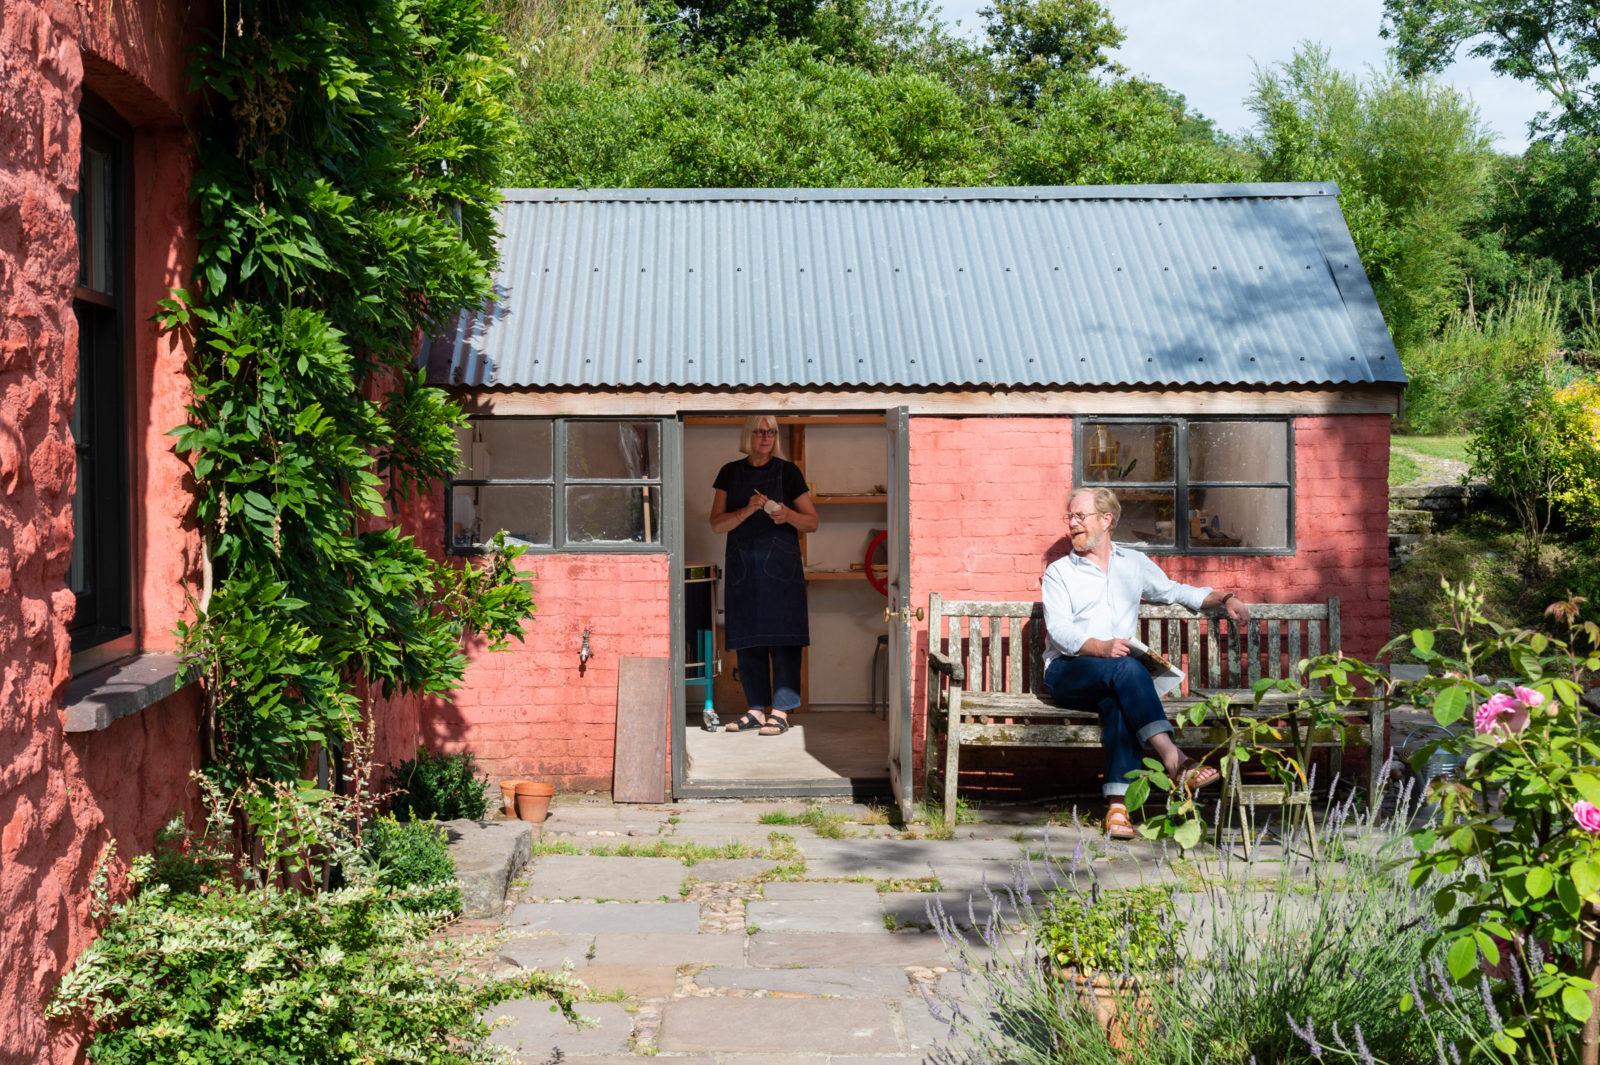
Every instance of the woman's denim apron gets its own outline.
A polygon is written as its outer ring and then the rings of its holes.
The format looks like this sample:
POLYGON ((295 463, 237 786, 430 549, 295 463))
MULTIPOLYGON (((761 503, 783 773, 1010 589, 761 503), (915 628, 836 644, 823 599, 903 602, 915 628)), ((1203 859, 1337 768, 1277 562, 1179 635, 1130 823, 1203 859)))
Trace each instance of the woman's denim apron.
MULTIPOLYGON (((731 650, 760 647, 809 645, 809 629, 805 582, 797 532, 791 524, 777 525, 765 511, 758 511, 726 534, 725 647, 731 650)), ((783 494, 782 460, 774 458, 760 468, 741 462, 735 469, 734 482, 726 491, 729 512, 745 507, 756 490, 789 507, 794 502, 783 494)))

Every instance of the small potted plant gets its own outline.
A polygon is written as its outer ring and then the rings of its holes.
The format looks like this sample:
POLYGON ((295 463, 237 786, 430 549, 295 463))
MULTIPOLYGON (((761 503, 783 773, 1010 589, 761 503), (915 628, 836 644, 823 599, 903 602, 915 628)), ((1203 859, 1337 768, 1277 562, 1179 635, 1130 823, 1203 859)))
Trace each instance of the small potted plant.
POLYGON ((1137 1033, 1150 1023, 1149 983, 1170 978, 1178 963, 1178 938, 1184 926, 1176 917, 1172 891, 1165 886, 1143 887, 1104 891, 1095 888, 1088 894, 1065 889, 1053 892, 1046 903, 1040 934, 1047 972, 1093 1014, 1113 1049, 1124 1050, 1141 1042, 1137 1033))

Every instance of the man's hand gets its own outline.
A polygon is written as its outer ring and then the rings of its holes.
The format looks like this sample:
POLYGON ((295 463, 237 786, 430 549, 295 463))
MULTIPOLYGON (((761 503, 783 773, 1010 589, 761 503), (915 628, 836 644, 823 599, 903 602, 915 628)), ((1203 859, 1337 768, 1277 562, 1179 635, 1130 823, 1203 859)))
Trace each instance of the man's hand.
POLYGON ((1090 638, 1085 640, 1078 653, 1096 657, 1116 658, 1125 657, 1131 653, 1127 640, 1119 639, 1106 640, 1090 638))
POLYGON ((1248 604, 1239 597, 1235 596, 1228 599, 1225 605, 1225 610, 1230 619, 1236 623, 1241 624, 1250 621, 1250 609, 1248 604))
POLYGON ((777 509, 770 514, 771 519, 775 524, 782 525, 788 523, 790 512, 789 508, 779 503, 777 509))

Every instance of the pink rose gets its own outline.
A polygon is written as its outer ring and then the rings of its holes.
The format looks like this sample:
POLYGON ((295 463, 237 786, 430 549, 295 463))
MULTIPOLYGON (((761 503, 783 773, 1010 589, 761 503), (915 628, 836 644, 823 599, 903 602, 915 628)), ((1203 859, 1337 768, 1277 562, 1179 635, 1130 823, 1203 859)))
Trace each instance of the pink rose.
POLYGON ((1580 827, 1591 834, 1600 833, 1600 809, 1588 801, 1580 800, 1574 804, 1573 811, 1575 819, 1580 827))
POLYGON ((1515 698, 1528 708, 1537 707, 1545 702, 1545 697, 1536 690, 1518 685, 1514 690, 1515 698))
MULTIPOLYGON (((1501 716, 1513 713, 1518 704, 1512 696, 1502 692, 1494 694, 1479 707, 1474 716, 1474 728, 1479 733, 1487 733, 1493 729, 1501 716)), ((1527 718, 1524 714, 1524 725, 1527 718)))

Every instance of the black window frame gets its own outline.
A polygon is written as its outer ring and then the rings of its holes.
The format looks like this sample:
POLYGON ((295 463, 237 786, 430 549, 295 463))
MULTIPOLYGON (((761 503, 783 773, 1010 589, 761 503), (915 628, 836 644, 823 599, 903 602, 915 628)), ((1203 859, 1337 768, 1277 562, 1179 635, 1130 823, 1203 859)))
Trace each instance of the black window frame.
POLYGON ((469 421, 543 422, 551 425, 551 476, 547 478, 465 478, 452 475, 445 483, 444 536, 448 554, 466 556, 486 554, 488 549, 482 545, 458 546, 453 542, 452 533, 455 488, 464 487, 551 485, 551 545, 526 544, 528 554, 668 554, 668 446, 671 418, 651 415, 640 416, 610 415, 583 416, 506 414, 502 415, 469 415, 469 421), (657 539, 653 542, 588 540, 570 540, 567 535, 566 490, 570 486, 654 487, 659 501, 657 539), (657 476, 653 478, 577 478, 567 476, 568 426, 578 423, 631 423, 654 423, 657 427, 657 476))
POLYGON ((1085 487, 1105 487, 1120 493, 1123 489, 1172 490, 1174 494, 1174 545, 1117 541, 1151 555, 1238 556, 1293 556, 1296 552, 1297 477, 1296 473, 1295 418, 1283 415, 1127 415, 1105 416, 1082 415, 1074 418, 1074 484, 1085 487), (1191 489, 1254 488, 1286 490, 1286 546, 1278 548, 1208 546, 1199 548, 1190 544, 1188 494, 1191 489), (1286 438, 1286 479, 1282 481, 1189 481, 1189 427, 1194 424, 1270 423, 1283 425, 1286 438), (1087 434, 1100 424, 1172 425, 1174 438, 1174 479, 1170 481, 1089 481, 1084 476, 1084 459, 1087 452, 1087 434))
POLYGON ((72 303, 79 333, 75 416, 84 431, 73 433, 84 520, 75 517, 74 559, 82 548, 83 590, 74 589, 75 613, 68 632, 74 655, 126 638, 131 653, 133 583, 129 417, 131 359, 129 299, 132 237, 131 202, 131 131, 107 104, 85 91, 80 109, 81 139, 79 189, 74 199, 75 231, 79 245, 80 276, 75 278, 72 303), (94 256, 100 251, 86 237, 100 199, 88 186, 90 149, 107 157, 110 210, 114 213, 109 232, 110 286, 103 290, 91 288, 94 256))

